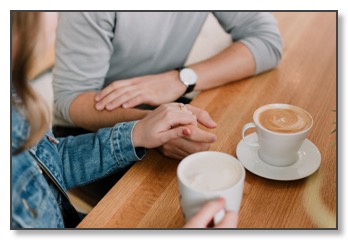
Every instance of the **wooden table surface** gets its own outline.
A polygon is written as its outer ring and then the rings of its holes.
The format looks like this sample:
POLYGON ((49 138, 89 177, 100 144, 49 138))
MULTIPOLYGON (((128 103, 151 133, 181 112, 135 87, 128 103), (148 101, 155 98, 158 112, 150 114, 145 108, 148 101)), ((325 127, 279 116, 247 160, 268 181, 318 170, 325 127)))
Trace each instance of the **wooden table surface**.
MULTIPOLYGON (((218 124, 217 128, 210 131, 218 135, 218 141, 211 146, 210 150, 220 151, 236 156, 236 148, 241 138, 241 127, 252 120, 252 114, 259 106, 270 103, 287 103, 299 106, 307 110, 314 117, 314 125, 307 138, 319 148, 321 155, 321 165, 313 175, 303 179, 291 181, 278 181, 266 179, 247 171, 238 227, 243 228, 336 228, 337 210, 336 194, 337 188, 336 133, 331 133, 335 128, 336 114, 332 110, 336 109, 336 12, 275 12, 284 41, 284 49, 282 62, 278 68, 263 74, 214 89, 202 92, 192 101, 192 105, 205 109, 218 124)), ((185 224, 179 204, 176 171, 179 162, 165 157, 152 149, 143 161, 137 162, 97 205, 80 224, 78 228, 180 228, 185 224)))

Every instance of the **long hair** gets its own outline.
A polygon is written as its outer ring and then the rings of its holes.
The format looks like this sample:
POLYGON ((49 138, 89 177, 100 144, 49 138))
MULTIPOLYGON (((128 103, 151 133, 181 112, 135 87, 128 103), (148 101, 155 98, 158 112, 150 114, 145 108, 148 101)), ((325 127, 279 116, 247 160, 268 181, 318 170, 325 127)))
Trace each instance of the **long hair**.
POLYGON ((11 17, 12 17, 12 86, 15 92, 16 101, 12 95, 11 104, 15 105, 23 111, 30 126, 30 132, 26 142, 16 151, 18 152, 22 151, 35 144, 43 135, 47 131, 49 124, 49 116, 48 109, 41 97, 37 95, 30 85, 29 78, 29 71, 33 65, 33 61, 35 57, 35 49, 38 43, 40 28, 40 13, 36 12, 14 12, 11 17), (17 51, 13 51, 14 47, 17 51))

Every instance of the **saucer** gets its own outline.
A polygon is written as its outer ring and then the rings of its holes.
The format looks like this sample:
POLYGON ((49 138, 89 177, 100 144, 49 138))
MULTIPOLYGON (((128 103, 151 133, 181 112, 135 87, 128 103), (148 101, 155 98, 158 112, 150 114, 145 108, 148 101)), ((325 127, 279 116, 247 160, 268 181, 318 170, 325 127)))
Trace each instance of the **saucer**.
MULTIPOLYGON (((295 180, 304 178, 312 174, 319 168, 321 161, 321 155, 318 149, 312 142, 307 139, 306 138, 304 142, 299 151, 299 159, 293 164, 289 166, 282 167, 278 167, 270 165, 266 163, 259 158, 258 151, 258 147, 253 147, 246 144, 242 139, 239 143, 236 150, 236 154, 238 159, 246 169, 253 173, 257 175, 268 179, 284 181, 295 180)), ((245 137, 246 141, 251 142, 257 141, 257 133, 252 133, 245 137)))

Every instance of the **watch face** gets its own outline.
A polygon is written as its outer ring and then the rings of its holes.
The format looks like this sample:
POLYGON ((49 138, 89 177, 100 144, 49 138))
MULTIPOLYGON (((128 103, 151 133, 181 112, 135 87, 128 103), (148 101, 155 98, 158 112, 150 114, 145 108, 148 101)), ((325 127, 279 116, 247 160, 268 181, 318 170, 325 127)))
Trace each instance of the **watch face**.
POLYGON ((185 83, 189 85, 191 85, 196 84, 197 76, 195 72, 191 69, 189 68, 185 68, 180 71, 180 79, 185 83))

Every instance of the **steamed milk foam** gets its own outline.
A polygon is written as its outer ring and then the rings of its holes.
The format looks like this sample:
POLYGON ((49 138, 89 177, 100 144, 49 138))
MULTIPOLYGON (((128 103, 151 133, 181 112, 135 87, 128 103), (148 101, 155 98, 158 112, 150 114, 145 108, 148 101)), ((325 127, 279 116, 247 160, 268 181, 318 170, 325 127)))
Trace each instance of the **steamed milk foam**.
POLYGON ((183 170, 182 179, 186 184, 193 188, 197 190, 206 192, 223 190, 228 188, 236 184, 241 177, 241 171, 239 166, 235 162, 228 159, 220 159, 202 158, 200 159, 196 159, 193 161, 188 162, 183 170))
POLYGON ((267 108, 260 113, 258 119, 260 124, 265 128, 273 132, 284 133, 294 133, 302 131, 310 127, 312 123, 312 119, 307 112, 301 109, 296 107, 278 108, 267 108))

